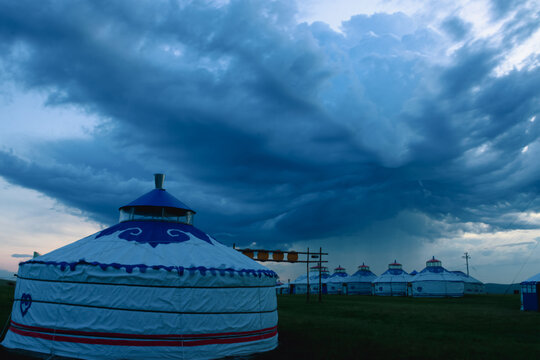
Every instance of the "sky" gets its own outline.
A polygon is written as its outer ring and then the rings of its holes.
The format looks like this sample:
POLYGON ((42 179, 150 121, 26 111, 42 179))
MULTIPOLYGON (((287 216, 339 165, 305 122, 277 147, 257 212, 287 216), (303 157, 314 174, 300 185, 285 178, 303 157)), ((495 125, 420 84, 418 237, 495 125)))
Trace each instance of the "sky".
MULTIPOLYGON (((147 1, 41 2, 0 0, 0 226, 0 277, 12 274, 35 251, 43 254, 117 223, 118 208, 153 188, 153 173, 166 173, 165 188, 197 211, 194 224, 225 244, 243 247, 291 250, 319 249, 328 252, 329 268, 344 266, 350 274, 364 261, 378 275, 397 259, 406 271, 421 270, 433 255, 449 270, 465 270, 464 252, 470 253, 470 274, 485 282, 509 283, 521 281, 540 272, 540 161, 540 1, 290 1, 147 1)), ((285 282, 306 271, 300 264, 268 264, 285 282)))

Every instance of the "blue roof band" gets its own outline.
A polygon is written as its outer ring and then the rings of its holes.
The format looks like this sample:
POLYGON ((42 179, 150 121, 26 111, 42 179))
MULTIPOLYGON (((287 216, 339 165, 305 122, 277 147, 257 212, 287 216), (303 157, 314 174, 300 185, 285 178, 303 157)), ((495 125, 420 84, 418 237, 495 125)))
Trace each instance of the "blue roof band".
POLYGON ((125 208, 132 207, 162 207, 181 210, 190 211, 196 213, 195 211, 182 202, 172 195, 171 195, 164 189, 154 189, 149 192, 136 199, 128 204, 123 206, 119 208, 120 210, 125 208))
POLYGON ((180 277, 187 273, 192 274, 199 272, 202 276, 209 275, 215 276, 219 274, 222 276, 228 275, 233 276, 235 273, 241 275, 251 275, 259 277, 265 276, 275 278, 279 277, 273 270, 242 269, 238 270, 230 268, 209 268, 202 266, 194 267, 172 266, 157 265, 135 264, 130 265, 115 263, 110 263, 88 262, 81 258, 78 262, 64 262, 48 261, 30 260, 20 263, 20 265, 31 264, 50 265, 59 266, 62 271, 69 270, 74 271, 77 266, 98 266, 105 271, 110 267, 117 269, 124 268, 127 273, 132 273, 135 268, 139 269, 141 273, 145 273, 148 269, 157 270, 163 269, 169 272, 177 272, 180 277))

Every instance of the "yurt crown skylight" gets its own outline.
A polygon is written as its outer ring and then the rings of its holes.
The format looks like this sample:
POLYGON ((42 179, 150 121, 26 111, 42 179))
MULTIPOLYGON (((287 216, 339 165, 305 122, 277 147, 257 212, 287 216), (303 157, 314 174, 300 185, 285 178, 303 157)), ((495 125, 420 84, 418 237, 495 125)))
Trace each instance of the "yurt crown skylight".
POLYGON ((433 256, 433 258, 427 261, 426 263, 426 267, 441 267, 442 265, 441 261, 436 259, 433 256))
POLYGON ((370 269, 370 267, 366 265, 364 263, 358 267, 360 270, 365 271, 369 271, 370 269))
POLYGON ((181 223, 192 225, 195 212, 182 202, 170 194, 163 188, 164 174, 154 174, 156 188, 126 205, 120 208, 120 215, 119 222, 138 220, 149 221, 161 221, 181 223))

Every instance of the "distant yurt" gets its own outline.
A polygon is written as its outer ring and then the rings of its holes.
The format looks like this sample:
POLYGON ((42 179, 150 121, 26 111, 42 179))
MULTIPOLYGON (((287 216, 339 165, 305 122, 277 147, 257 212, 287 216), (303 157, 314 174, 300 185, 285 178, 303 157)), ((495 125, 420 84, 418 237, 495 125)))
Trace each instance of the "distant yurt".
POLYGON ((342 294, 343 290, 343 285, 346 280, 348 275, 343 267, 339 266, 334 269, 334 273, 326 280, 328 294, 342 294))
POLYGON ((410 273, 408 274, 411 276, 415 276, 418 272, 415 270, 414 270, 410 273))
POLYGON ((285 294, 289 294, 289 285, 280 281, 279 280, 276 284, 276 294, 278 295, 285 294))
POLYGON ((372 281, 378 277, 372 272, 371 273, 369 266, 363 264, 358 267, 359 269, 357 272, 347 278, 346 279, 346 293, 349 295, 372 295, 372 281))
POLYGON ((157 173, 155 189, 120 208, 120 223, 44 255, 20 264, 9 330, 2 344, 5 348, 26 350, 51 356, 91 359, 211 359, 229 356, 240 356, 274 349, 277 345, 277 311, 275 289, 277 274, 235 250, 220 243, 192 225, 193 210, 163 189, 163 176, 157 173))
POLYGON ((485 292, 485 288, 483 283, 475 278, 469 275, 468 275, 461 271, 450 271, 453 273, 457 275, 463 279, 464 283, 464 294, 484 294, 485 292))
POLYGON ((383 296, 407 296, 407 285, 410 280, 409 274, 402 269, 402 265, 395 260, 394 262, 388 265, 388 270, 387 270, 373 281, 373 287, 374 295, 383 296))
POLYGON ((540 273, 530 278, 529 278, 521 283, 521 296, 522 310, 527 311, 540 311, 540 273))
MULTIPOLYGON (((326 293, 326 282, 330 275, 327 267, 318 265, 310 267, 309 278, 309 285, 310 293, 319 293, 319 270, 320 268, 321 279, 322 293, 326 293)), ((293 294, 307 294, 308 278, 305 274, 298 277, 292 284, 293 294)))
POLYGON ((441 261, 436 259, 434 257, 426 262, 426 268, 413 277, 412 277, 410 281, 412 289, 412 295, 415 297, 462 297, 464 293, 464 282, 462 278, 450 272, 443 267, 441 261))

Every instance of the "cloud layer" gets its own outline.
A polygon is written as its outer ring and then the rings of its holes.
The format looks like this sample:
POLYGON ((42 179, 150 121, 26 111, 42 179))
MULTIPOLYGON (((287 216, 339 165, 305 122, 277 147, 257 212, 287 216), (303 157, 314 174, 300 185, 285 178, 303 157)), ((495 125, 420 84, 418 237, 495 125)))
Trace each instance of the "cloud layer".
MULTIPOLYGON (((175 3, 139 2, 135 8, 129 3, 95 2, 91 3, 45 2, 38 8, 31 0, 0 4, 0 51, 2 80, 16 84, 25 91, 46 94, 48 107, 71 107, 101 119, 88 138, 34 141, 26 149, 4 148, 0 150, 0 177, 39 191, 104 223, 115 223, 117 208, 150 189, 152 172, 162 171, 167 174, 166 188, 198 211, 197 224, 212 234, 226 234, 221 239, 246 245, 253 241, 274 246, 317 238, 353 238, 375 223, 397 218, 411 235, 428 241, 467 230, 468 223, 483 223, 491 230, 537 226, 507 216, 540 209, 536 196, 540 183, 539 143, 540 71, 538 54, 532 54, 523 66, 501 73, 507 54, 534 35, 539 27, 538 9, 520 1, 514 10, 501 2, 494 2, 490 21, 502 23, 499 33, 486 38, 474 37, 471 24, 454 14, 435 24, 403 13, 356 15, 343 23, 339 33, 323 22, 298 23, 293 2, 232 1, 218 5, 212 2, 175 3), (409 214, 422 214, 441 227, 407 220, 409 214)), ((400 239, 385 239, 384 246, 400 239)))

